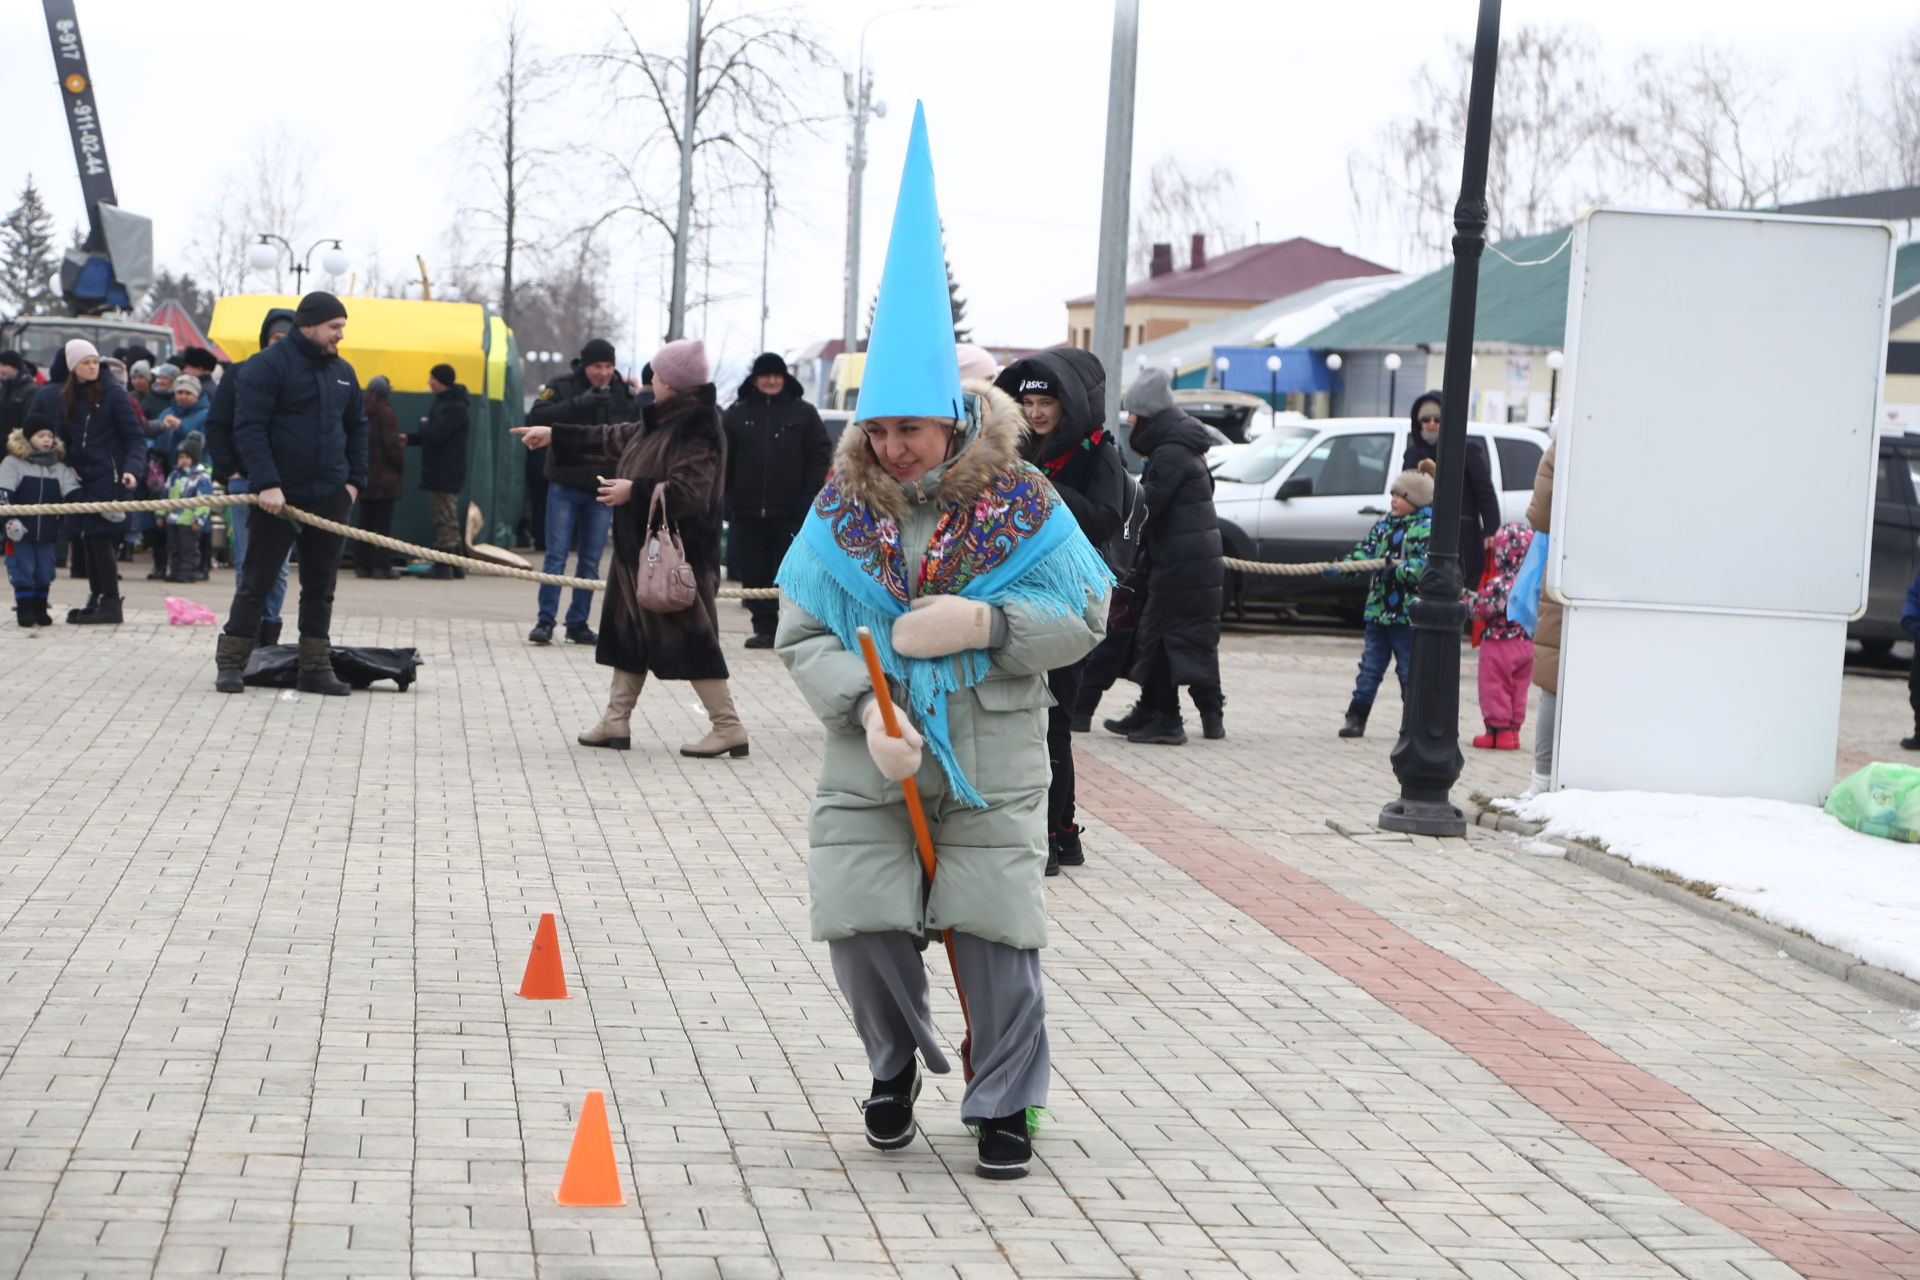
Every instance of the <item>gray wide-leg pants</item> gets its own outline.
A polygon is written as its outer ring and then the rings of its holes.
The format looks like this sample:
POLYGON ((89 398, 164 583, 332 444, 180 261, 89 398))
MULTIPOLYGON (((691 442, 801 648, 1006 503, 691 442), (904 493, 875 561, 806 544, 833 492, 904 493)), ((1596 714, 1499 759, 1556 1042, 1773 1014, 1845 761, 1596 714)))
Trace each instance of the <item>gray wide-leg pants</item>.
MULTIPOLYGON (((960 1107, 964 1124, 1007 1116, 1047 1104, 1050 1064, 1039 950, 1013 947, 956 931, 954 935, 959 972, 972 1023, 974 1079, 967 1086, 960 1107)), ((874 1078, 885 1081, 901 1073, 917 1048, 929 1072, 942 1074, 951 1070, 932 1024, 928 1001, 927 963, 942 963, 942 944, 935 939, 924 956, 906 931, 859 934, 828 942, 835 976, 848 1002, 874 1078)))

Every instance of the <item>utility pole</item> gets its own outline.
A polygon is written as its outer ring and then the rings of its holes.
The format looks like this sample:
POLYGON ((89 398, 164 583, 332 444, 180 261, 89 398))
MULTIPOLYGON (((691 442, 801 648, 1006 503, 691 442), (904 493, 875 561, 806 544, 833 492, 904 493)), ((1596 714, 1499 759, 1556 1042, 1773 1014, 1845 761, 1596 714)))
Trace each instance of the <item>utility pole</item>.
POLYGON ((770 252, 773 223, 774 196, 771 178, 771 141, 769 141, 765 162, 762 168, 765 224, 763 231, 763 254, 758 351, 766 352, 766 329, 769 316, 768 293, 768 283, 770 264, 770 252))
POLYGON ((688 0, 688 34, 685 105, 680 138, 680 187, 676 227, 667 341, 674 341, 685 337, 688 246, 690 216, 693 197, 693 162, 701 33, 700 0, 688 0))
POLYGON ((1109 427, 1118 420, 1122 380, 1120 368, 1124 342, 1127 241, 1129 229, 1131 168, 1138 27, 1138 0, 1115 0, 1112 51, 1092 349, 1106 371, 1106 397, 1101 424, 1109 427))
POLYGON ((1450 801, 1450 791, 1463 769, 1458 722, 1462 632, 1467 620, 1459 556, 1467 413, 1479 271, 1489 214, 1485 195, 1499 36, 1500 0, 1480 0, 1470 85, 1461 187, 1454 212, 1454 264, 1444 365, 1438 463, 1428 557, 1410 609, 1413 636, 1412 659, 1400 735, 1389 759, 1402 788, 1400 798, 1385 805, 1377 822, 1382 829, 1435 836, 1465 836, 1466 818, 1450 801))
POLYGON ((866 162, 866 129, 872 80, 864 62, 864 44, 865 32, 863 28, 857 65, 847 87, 847 101, 853 116, 853 136, 849 151, 848 223, 846 255, 846 285, 843 319, 843 342, 845 351, 854 352, 858 340, 859 298, 863 175, 866 162))

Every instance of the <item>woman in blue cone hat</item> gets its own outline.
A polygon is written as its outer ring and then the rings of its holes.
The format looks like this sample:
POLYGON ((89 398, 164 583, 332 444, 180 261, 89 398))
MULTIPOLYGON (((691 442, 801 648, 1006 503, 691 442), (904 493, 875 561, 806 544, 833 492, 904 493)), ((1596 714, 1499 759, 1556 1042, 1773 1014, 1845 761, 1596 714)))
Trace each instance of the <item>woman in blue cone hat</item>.
POLYGON ((979 1130, 978 1174, 1020 1178, 1030 1165, 1032 1117, 1045 1106, 1050 1073, 1039 952, 1045 941, 1047 671, 1078 661, 1102 635, 1111 575, 1042 474, 1020 458, 1021 413, 1002 391, 959 378, 924 114, 916 109, 858 405, 859 420, 840 439, 832 471, 777 577, 783 596, 775 647, 827 730, 822 768, 809 822, 812 935, 825 942, 868 1058, 873 1086, 863 1106, 868 1142, 885 1151, 910 1144, 922 1072, 951 1069, 929 1017, 925 940, 952 929, 958 982, 971 1014, 973 1076, 962 1097, 961 1120, 979 1130), (886 736, 855 636, 860 626, 871 630, 905 727, 901 739, 886 736), (899 783, 916 778, 938 853, 938 871, 926 884, 899 783))

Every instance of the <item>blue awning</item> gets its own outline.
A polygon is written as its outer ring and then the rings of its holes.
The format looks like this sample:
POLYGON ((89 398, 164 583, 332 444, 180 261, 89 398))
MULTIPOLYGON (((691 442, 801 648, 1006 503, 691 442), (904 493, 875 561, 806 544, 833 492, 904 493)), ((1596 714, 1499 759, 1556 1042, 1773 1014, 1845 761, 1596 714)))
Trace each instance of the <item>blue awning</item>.
POLYGON ((1218 346, 1213 349, 1214 370, 1223 389, 1257 394, 1326 392, 1331 389, 1330 375, 1322 358, 1307 348, 1248 347, 1218 346), (1277 356, 1282 364, 1277 372, 1270 371, 1268 361, 1277 356), (1224 373, 1219 368, 1219 362, 1224 357, 1229 363, 1224 373))

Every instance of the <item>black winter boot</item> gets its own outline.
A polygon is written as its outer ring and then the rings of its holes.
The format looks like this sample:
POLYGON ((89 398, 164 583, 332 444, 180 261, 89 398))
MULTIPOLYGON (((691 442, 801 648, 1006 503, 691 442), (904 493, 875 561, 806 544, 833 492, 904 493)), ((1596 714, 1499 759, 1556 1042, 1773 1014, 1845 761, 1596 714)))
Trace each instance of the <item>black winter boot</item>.
POLYGON ((44 595, 40 595, 33 601, 35 612, 34 626, 51 626, 55 623, 50 612, 48 598, 44 595))
POLYGON ((1182 719, 1176 712, 1151 717, 1143 727, 1127 735, 1127 740, 1132 743, 1158 745, 1184 745, 1188 740, 1182 719))
POLYGON ((864 1114, 866 1138, 870 1145, 879 1150, 896 1150, 909 1144, 917 1131, 913 1108, 923 1084, 915 1060, 911 1059, 904 1071, 890 1080, 874 1080, 871 1095, 859 1104, 864 1114))
POLYGON ((37 626, 37 613, 32 602, 28 601, 17 601, 15 608, 17 625, 25 630, 37 626))
POLYGON ((1204 739, 1212 740, 1224 739, 1226 735, 1224 724, 1224 696, 1217 685, 1191 685, 1187 691, 1200 717, 1204 739))
POLYGON ((1144 702, 1136 702, 1133 708, 1121 718, 1103 720, 1103 727, 1109 731, 1124 736, 1129 736, 1146 726, 1152 717, 1144 702))
POLYGON ((1338 736, 1344 738, 1358 738, 1364 735, 1372 704, 1353 701, 1348 707, 1344 724, 1338 731, 1338 736))
POLYGON ((66 620, 70 625, 78 622, 80 615, 93 611, 97 606, 100 598, 98 592, 90 592, 84 605, 68 610, 66 620))
POLYGON ((223 693, 240 693, 245 691, 243 676, 248 659, 255 647, 255 640, 245 636, 233 636, 222 633, 216 640, 216 690, 223 693))
POLYGON ((1011 1180, 1027 1176, 1032 1154, 1032 1145, 1027 1114, 1024 1109, 1012 1115, 983 1121, 979 1126, 978 1151, 976 1173, 984 1179, 1011 1180))
POLYGON ((1049 861, 1060 866, 1073 867, 1083 866, 1086 860, 1081 838, 1084 830, 1080 825, 1076 824, 1049 835, 1049 861))
POLYGON ((1898 745, 1907 750, 1920 750, 1920 726, 1916 726, 1915 735, 1901 739, 1898 745))
POLYGON ((327 638, 300 636, 298 647, 296 687, 299 692, 335 696, 347 696, 351 691, 350 686, 335 677, 330 660, 330 644, 327 638))
POLYGON ((109 596, 104 595, 95 597, 92 607, 80 612, 78 616, 70 616, 69 621, 76 625, 90 625, 119 624, 123 622, 122 607, 122 597, 115 595, 109 596))

